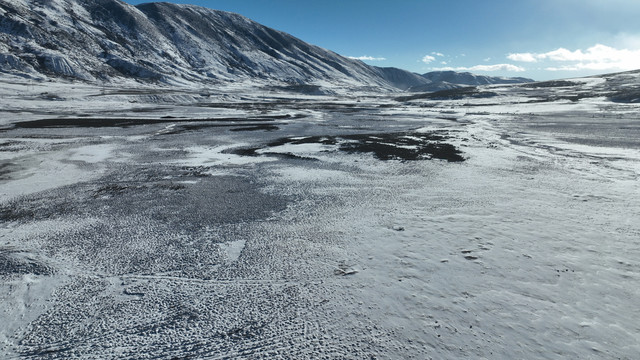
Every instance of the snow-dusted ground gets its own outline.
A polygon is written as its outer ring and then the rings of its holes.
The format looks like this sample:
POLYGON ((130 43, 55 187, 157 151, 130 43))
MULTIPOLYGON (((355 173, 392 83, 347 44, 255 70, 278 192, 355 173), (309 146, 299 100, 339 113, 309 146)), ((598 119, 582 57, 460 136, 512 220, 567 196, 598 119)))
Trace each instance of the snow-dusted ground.
MULTIPOLYGON (((257 91, 240 84, 216 91, 130 88, 95 88, 74 84, 27 84, 5 81, 0 91, 0 265, 0 354, 7 359, 32 358, 314 358, 449 359, 458 358, 635 359, 640 352, 640 167, 638 104, 612 103, 603 96, 570 101, 557 98, 528 103, 544 94, 561 94, 564 89, 490 88, 501 95, 487 99, 393 101, 391 97, 363 94, 320 97, 257 91), (396 145, 400 155, 422 150, 420 160, 384 159, 396 145), (466 161, 438 160, 453 153, 444 144, 455 146, 466 161), (138 120, 125 126, 112 119, 138 120)), ((598 78, 583 82, 588 90, 602 85, 598 78)))

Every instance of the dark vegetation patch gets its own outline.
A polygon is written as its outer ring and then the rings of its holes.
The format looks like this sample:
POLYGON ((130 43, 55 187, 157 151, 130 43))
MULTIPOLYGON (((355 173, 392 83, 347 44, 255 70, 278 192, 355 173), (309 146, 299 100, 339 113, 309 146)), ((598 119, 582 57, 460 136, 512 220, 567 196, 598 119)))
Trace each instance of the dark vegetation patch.
POLYGON ((406 161, 436 159, 442 159, 451 162, 457 162, 464 161, 460 151, 454 146, 445 142, 448 138, 445 132, 432 132, 428 133, 410 132, 400 132, 398 133, 364 134, 356 134, 336 136, 318 136, 282 138, 267 144, 263 147, 234 149, 233 153, 245 156, 258 156, 257 150, 270 148, 288 144, 296 145, 309 144, 337 145, 339 150, 348 153, 371 153, 379 160, 397 160, 406 161))
POLYGON ((396 98, 397 101, 408 101, 420 99, 445 100, 459 100, 465 98, 489 98, 497 96, 497 93, 488 91, 481 91, 474 87, 461 87, 463 88, 450 89, 433 92, 400 97, 396 98))

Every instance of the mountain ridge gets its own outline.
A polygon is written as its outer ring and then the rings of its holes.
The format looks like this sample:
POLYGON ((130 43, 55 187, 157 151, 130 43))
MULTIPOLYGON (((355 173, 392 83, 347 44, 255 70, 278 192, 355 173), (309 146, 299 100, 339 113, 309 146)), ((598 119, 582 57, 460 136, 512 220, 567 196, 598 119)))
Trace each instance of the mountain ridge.
POLYGON ((437 91, 472 85, 527 82, 534 80, 521 78, 504 78, 452 72, 431 72, 422 75, 397 68, 372 66, 305 42, 289 34, 262 25, 239 14, 190 5, 161 2, 144 3, 134 6, 118 0, 0 0, 0 72, 26 77, 66 79, 108 83, 127 80, 171 85, 206 86, 222 82, 251 81, 260 84, 293 86, 304 85, 395 91, 437 91))
POLYGON ((414 92, 431 92, 459 88, 469 86, 491 85, 500 84, 514 84, 534 82, 533 79, 521 77, 509 77, 493 76, 479 75, 468 72, 459 72, 448 70, 446 71, 434 71, 422 74, 421 76, 429 81, 429 83, 409 87, 407 91, 414 92))
POLYGON ((30 76, 63 77, 88 81, 110 81, 121 78, 130 78, 145 82, 158 82, 176 85, 252 79, 293 84, 328 82, 332 84, 354 87, 374 87, 389 90, 406 88, 429 82, 419 75, 404 70, 374 67, 307 43, 286 33, 264 26, 238 14, 189 5, 166 3, 147 3, 134 6, 118 0, 17 0, 10 2, 0 0, 0 71, 30 76))

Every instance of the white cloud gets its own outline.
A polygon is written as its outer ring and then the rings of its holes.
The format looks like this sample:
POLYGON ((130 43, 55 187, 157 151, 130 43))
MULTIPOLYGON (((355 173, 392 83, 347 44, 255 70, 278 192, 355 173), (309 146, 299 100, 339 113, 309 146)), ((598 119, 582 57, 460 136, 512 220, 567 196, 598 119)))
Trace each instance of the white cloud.
POLYGON ((366 61, 384 61, 387 59, 383 57, 376 57, 368 56, 364 55, 366 56, 352 57, 354 56, 348 56, 348 58, 357 60, 366 61))
POLYGON ((422 60, 421 61, 428 64, 429 63, 433 61, 435 61, 435 57, 434 56, 426 55, 422 58, 422 60))
POLYGON ((510 54, 507 56, 510 60, 526 62, 546 61, 555 62, 560 64, 547 67, 546 70, 553 71, 605 70, 631 70, 640 68, 640 48, 634 50, 626 49, 619 49, 601 44, 597 44, 584 50, 579 49, 572 51, 565 48, 559 48, 555 50, 543 53, 520 53, 510 54))
POLYGON ((525 71, 525 69, 519 66, 514 65, 510 64, 496 64, 492 65, 477 65, 470 68, 471 71, 485 71, 489 72, 496 71, 501 71, 520 72, 525 71))
POLYGON ((444 57, 445 55, 439 52, 432 52, 431 54, 435 56, 444 57))
POLYGON ((548 67, 543 70, 550 71, 577 71, 581 70, 579 67, 575 66, 563 66, 559 67, 548 67))
POLYGON ((522 72, 527 70, 522 67, 510 64, 496 64, 492 65, 477 65, 470 67, 455 67, 435 68, 432 70, 441 70, 446 71, 444 70, 463 71, 468 71, 475 72, 473 71, 488 72, 504 71, 513 72, 522 72))
POLYGON ((537 60, 535 55, 531 53, 512 53, 507 56, 507 58, 513 61, 524 62, 536 62, 537 60))

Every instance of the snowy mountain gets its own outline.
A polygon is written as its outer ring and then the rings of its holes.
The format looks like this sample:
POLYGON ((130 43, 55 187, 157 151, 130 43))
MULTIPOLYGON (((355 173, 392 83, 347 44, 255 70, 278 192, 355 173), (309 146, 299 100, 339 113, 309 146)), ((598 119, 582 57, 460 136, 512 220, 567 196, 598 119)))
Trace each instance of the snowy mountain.
POLYGON ((501 77, 478 75, 467 72, 445 71, 434 71, 420 75, 429 81, 429 83, 410 87, 408 91, 420 92, 424 92, 446 90, 468 86, 488 85, 495 84, 512 84, 533 82, 535 80, 521 77, 501 77))
POLYGON ((429 83, 424 77, 399 69, 377 68, 304 42, 290 35, 261 25, 241 15, 194 6, 165 3, 150 3, 133 6, 118 0, 0 0, 0 72, 36 77, 62 77, 92 81, 112 81, 125 78, 133 78, 139 81, 168 83, 174 85, 202 84, 246 79, 276 81, 289 84, 328 83, 336 85, 398 89, 429 83))
POLYGON ((432 71, 424 74, 421 76, 433 82, 446 82, 459 85, 475 86, 479 85, 502 84, 510 84, 532 82, 535 80, 521 77, 501 77, 478 75, 467 72, 445 71, 432 71))

